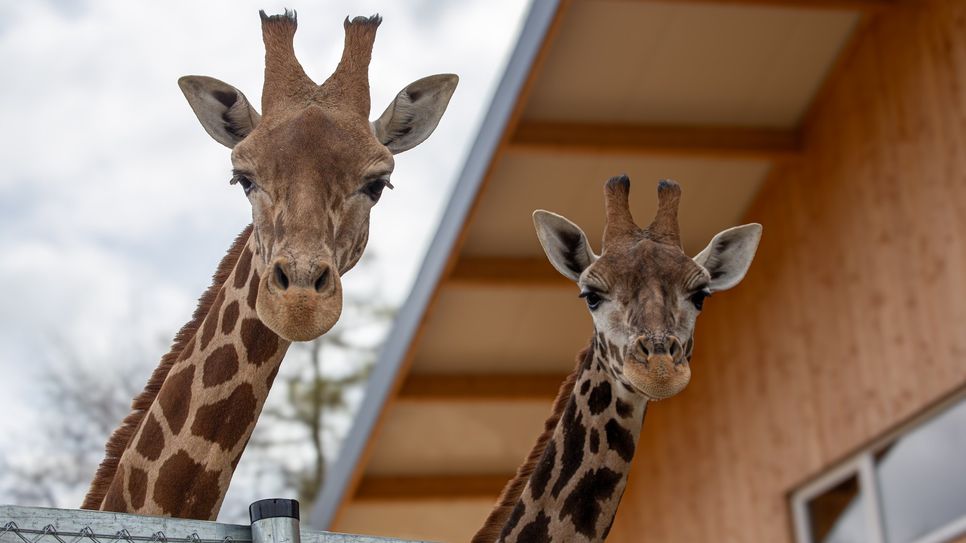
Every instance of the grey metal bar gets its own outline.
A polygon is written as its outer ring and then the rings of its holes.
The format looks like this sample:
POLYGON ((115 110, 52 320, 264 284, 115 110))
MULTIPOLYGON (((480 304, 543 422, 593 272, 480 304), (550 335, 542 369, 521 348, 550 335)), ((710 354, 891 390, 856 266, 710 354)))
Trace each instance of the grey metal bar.
POLYGON ((266 518, 251 524, 251 531, 253 543, 301 543, 298 519, 283 517, 266 518))
MULTIPOLYGON (((0 543, 135 543, 146 542, 169 543, 252 543, 252 530, 250 526, 211 522, 82 510, 72 510, 6 505, 0 505, 0 543)), ((302 543, 414 543, 396 539, 333 533, 301 529, 300 534, 302 543)))
POLYGON ((299 504, 297 500, 275 498, 256 501, 249 506, 253 543, 301 543, 299 528, 299 504))
POLYGON ((434 238, 423 261, 418 277, 391 330, 367 385, 363 403, 320 492, 308 521, 313 527, 328 528, 342 500, 355 467, 369 439, 402 364, 406 353, 446 264, 449 253, 472 204, 507 123, 515 102, 556 11, 560 0, 533 0, 515 47, 449 201, 434 238))

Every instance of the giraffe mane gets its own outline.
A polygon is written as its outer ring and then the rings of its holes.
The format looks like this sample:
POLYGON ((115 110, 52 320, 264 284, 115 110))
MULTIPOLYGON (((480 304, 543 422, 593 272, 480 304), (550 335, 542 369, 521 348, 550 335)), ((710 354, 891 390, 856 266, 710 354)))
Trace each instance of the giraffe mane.
POLYGON ((488 516, 484 524, 472 539, 470 543, 492 543, 498 539, 515 505, 521 496, 534 470, 541 459, 573 392, 576 380, 582 368, 590 363, 594 351, 590 346, 578 353, 576 367, 562 383, 555 398, 551 415, 546 419, 543 432, 528 455, 525 462, 518 468, 514 477, 505 485, 495 507, 488 516))
POLYGON ((219 264, 209 287, 200 298, 197 306, 190 320, 176 334, 170 351, 162 357, 142 392, 133 399, 131 411, 112 434, 105 447, 105 456, 99 466, 81 507, 83 509, 99 509, 114 477, 122 455, 160 390, 171 368, 193 338, 210 310, 218 292, 233 270, 252 232, 252 225, 248 225, 236 238, 228 251, 219 264))

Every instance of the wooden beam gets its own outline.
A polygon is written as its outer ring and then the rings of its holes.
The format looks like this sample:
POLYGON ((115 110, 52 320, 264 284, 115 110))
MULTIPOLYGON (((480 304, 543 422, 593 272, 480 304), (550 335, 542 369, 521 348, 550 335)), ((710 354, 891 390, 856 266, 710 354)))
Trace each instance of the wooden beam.
POLYGON ((498 497, 504 486, 513 476, 512 473, 498 475, 448 475, 402 476, 364 476, 355 490, 354 501, 402 501, 425 500, 478 499, 494 500, 498 497))
POLYGON ((743 127, 639 125, 605 123, 584 123, 524 120, 519 124, 510 142, 509 151, 520 153, 585 154, 598 155, 652 155, 697 156, 719 158, 741 158, 778 159, 792 157, 800 153, 801 147, 798 130, 743 127))
POLYGON ((567 376, 563 374, 484 374, 478 375, 456 374, 410 374, 404 382, 397 399, 403 401, 552 401, 556 396, 561 384, 567 376))
POLYGON ((896 5, 896 0, 635 0, 656 3, 670 3, 679 4, 683 3, 702 4, 712 4, 732 6, 756 6, 786 8, 813 9, 818 10, 837 10, 871 12, 877 12, 885 10, 896 5))
POLYGON ((469 257, 462 257, 457 262, 447 279, 447 286, 522 287, 574 287, 574 283, 557 272, 546 258, 469 257))

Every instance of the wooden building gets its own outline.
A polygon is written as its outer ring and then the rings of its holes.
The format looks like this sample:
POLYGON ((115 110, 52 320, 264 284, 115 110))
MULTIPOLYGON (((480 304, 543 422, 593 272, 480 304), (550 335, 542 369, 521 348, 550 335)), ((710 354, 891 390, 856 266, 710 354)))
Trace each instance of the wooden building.
POLYGON ((417 281, 382 354, 362 410, 315 509, 313 521, 335 530, 444 541, 468 541, 540 431, 558 384, 591 334, 591 321, 572 284, 559 277, 544 259, 529 217, 537 207, 559 212, 582 226, 598 249, 603 219, 602 184, 611 175, 626 172, 632 180, 632 210, 642 221, 654 213, 656 180, 673 177, 685 188, 680 217, 686 252, 698 252, 719 229, 747 222, 764 224, 763 240, 750 273, 740 286, 709 301, 698 324, 692 382, 683 394, 649 408, 631 478, 609 542, 723 542, 862 541, 950 541, 966 531, 966 422, 962 392, 966 383, 966 0, 563 0, 535 2, 417 281), (890 476, 910 443, 929 453, 890 476))

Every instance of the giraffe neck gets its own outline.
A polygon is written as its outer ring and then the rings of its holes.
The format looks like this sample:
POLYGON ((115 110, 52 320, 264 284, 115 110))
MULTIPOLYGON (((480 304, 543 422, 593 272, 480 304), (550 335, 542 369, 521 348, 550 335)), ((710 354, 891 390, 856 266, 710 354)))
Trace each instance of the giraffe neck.
POLYGON ((217 291, 217 295, 200 325, 171 366, 156 396, 123 450, 99 510, 211 520, 216 518, 234 471, 252 432, 289 343, 270 331, 257 317, 255 307, 259 278, 253 262, 254 240, 250 234, 233 269, 217 291))
POLYGON ((647 403, 645 397, 626 386, 608 368, 621 367, 608 360, 608 353, 617 354, 617 349, 609 350, 596 338, 576 369, 576 379, 565 408, 547 444, 506 521, 498 538, 499 542, 565 542, 578 541, 603 542, 608 534, 626 485, 631 463, 641 431, 647 403))

